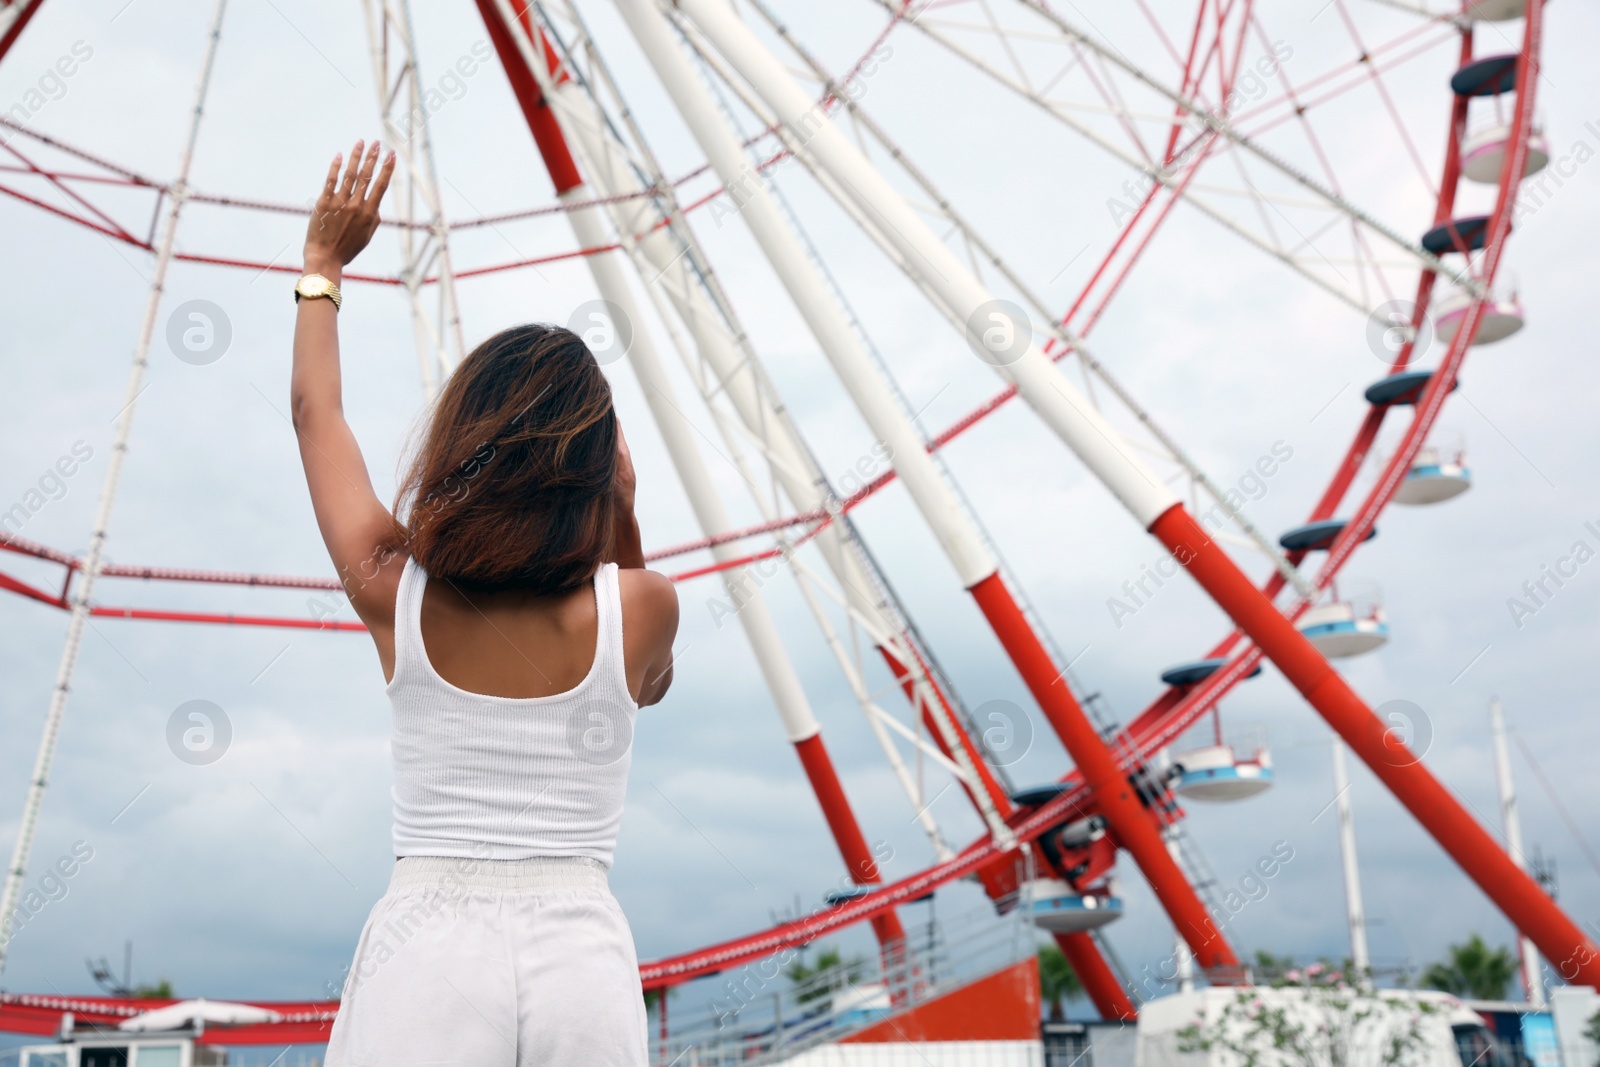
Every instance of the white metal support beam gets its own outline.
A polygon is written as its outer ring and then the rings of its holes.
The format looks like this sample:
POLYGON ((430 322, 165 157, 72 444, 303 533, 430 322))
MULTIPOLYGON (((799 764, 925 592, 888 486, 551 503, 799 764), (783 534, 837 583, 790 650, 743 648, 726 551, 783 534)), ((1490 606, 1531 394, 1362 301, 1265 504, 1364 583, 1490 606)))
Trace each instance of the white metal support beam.
POLYGON ((1369 984, 1371 967, 1356 845, 1350 787, 1346 766, 1344 741, 1335 736, 1331 741, 1335 799, 1352 962, 1358 983, 1369 984))
MULTIPOLYGON (((1518 866, 1526 870, 1528 866, 1524 849, 1516 791, 1506 739, 1506 729, 1503 709, 1497 697, 1490 702, 1491 729, 1494 748, 1496 775, 1504 834, 1508 851, 1518 866)), ((1529 938, 1518 935, 1522 982, 1528 1002, 1536 1009, 1546 1008, 1547 997, 1539 952, 1529 938)))

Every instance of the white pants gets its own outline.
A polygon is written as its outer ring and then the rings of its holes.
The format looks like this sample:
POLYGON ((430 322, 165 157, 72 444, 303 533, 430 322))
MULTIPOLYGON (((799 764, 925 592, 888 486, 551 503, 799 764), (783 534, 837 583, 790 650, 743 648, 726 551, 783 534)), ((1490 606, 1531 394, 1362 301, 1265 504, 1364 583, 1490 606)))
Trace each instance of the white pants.
POLYGON ((628 923, 609 889, 604 865, 591 859, 554 857, 515 861, 406 856, 396 863, 389 890, 375 905, 362 932, 326 1053, 326 1067, 415 1067, 464 1064, 485 1067, 646 1067, 647 1028, 636 954, 628 923))

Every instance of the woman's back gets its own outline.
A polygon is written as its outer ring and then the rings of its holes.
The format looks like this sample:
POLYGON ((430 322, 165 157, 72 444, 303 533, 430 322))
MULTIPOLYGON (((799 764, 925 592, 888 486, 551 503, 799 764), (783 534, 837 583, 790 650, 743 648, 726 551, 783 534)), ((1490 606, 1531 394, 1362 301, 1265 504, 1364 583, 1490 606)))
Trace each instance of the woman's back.
POLYGON ((512 859, 540 856, 587 856, 610 866, 622 811, 637 706, 626 668, 622 598, 616 564, 602 565, 589 589, 562 598, 471 597, 429 577, 414 560, 406 561, 395 606, 394 671, 387 688, 393 710, 394 844, 396 854, 512 859))
MULTIPOLYGON (((511 590, 490 593, 466 592, 448 580, 430 576, 422 602, 420 622, 430 664, 443 679, 459 688, 481 694, 509 697, 549 696, 571 690, 587 675, 594 658, 598 633, 597 603, 591 583, 554 597, 511 590)), ((669 581, 654 572, 618 567, 617 584, 623 607, 624 658, 630 696, 636 703, 647 704, 659 680, 651 669, 664 638, 669 647, 672 634, 664 632, 663 622, 675 616, 676 596, 669 581)))

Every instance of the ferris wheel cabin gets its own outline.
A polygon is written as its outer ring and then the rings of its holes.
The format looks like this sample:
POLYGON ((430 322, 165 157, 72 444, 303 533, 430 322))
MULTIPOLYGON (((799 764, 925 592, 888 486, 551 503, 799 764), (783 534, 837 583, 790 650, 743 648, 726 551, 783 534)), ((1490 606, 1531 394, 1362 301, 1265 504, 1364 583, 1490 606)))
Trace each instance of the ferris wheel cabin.
POLYGON ((1438 257, 1453 252, 1463 253, 1482 250, 1485 246, 1490 218, 1484 215, 1465 216, 1442 223, 1428 230, 1421 239, 1422 248, 1438 257))
MULTIPOLYGON (((1476 346, 1494 343, 1504 339, 1519 331, 1526 322, 1522 305, 1514 297, 1508 300, 1494 299, 1486 301, 1480 315, 1478 328, 1470 344, 1476 346)), ((1448 343, 1452 340, 1471 307, 1472 299, 1467 293, 1457 291, 1438 303, 1434 317, 1435 332, 1441 342, 1448 343)))
MULTIPOLYGON (((1441 502, 1465 492, 1472 485, 1463 450, 1429 446, 1420 450, 1414 458, 1405 478, 1394 494, 1394 502, 1406 505, 1421 505, 1441 502)), ((1408 405, 1416 403, 1434 372, 1427 370, 1413 370, 1390 375, 1368 387, 1364 397, 1374 405, 1408 405)), ((1480 320, 1479 340, 1494 320, 1495 329, 1504 331, 1500 336, 1507 336, 1521 327, 1520 305, 1503 305, 1509 310, 1497 319, 1487 310, 1480 320)), ((1442 320, 1437 329, 1442 336, 1448 328, 1451 337, 1465 314, 1467 303, 1460 305, 1461 314, 1442 320)), ((1284 536, 1302 536, 1305 526, 1284 536)))
MULTIPOLYGON (((1374 603, 1361 612, 1349 601, 1336 599, 1309 609, 1296 624, 1300 632, 1326 657, 1339 658, 1362 654, 1382 646, 1388 640, 1389 628, 1380 605, 1374 603)), ((1314 551, 1329 549, 1347 524, 1346 520, 1330 519, 1305 524, 1285 532, 1279 539, 1281 547, 1289 551, 1314 551)), ((1432 373, 1428 370, 1391 375, 1367 389, 1366 398, 1374 404, 1412 403, 1432 373)), ((1374 526, 1362 540, 1369 540, 1377 535, 1374 526)))
MULTIPOLYGON (((1106 836, 1106 818, 1100 814, 1073 820, 1041 837, 1039 843, 1054 864, 1085 888, 1080 888, 1062 877, 1035 877, 1024 880, 1016 897, 1035 926, 1053 933, 1076 933, 1097 929, 1123 916, 1123 902, 1110 887, 1109 872, 1117 857, 1106 836)), ((1070 788, 1066 783, 1057 782, 1015 791, 1010 799, 1021 808, 1036 807, 1054 800, 1070 788)))
MULTIPOLYGON (((1393 406, 1414 405, 1433 376, 1433 370, 1407 370, 1390 375, 1370 385, 1363 393, 1367 401, 1375 406, 1393 406)), ((1456 387, 1453 382, 1452 392, 1456 387)))
POLYGON ((1030 916, 1035 925, 1052 933, 1079 933, 1097 929, 1123 917, 1123 901, 1106 889, 1079 894, 1066 880, 1040 877, 1029 882, 1026 888, 1030 916))
MULTIPOLYGON (((1347 524, 1347 520, 1337 519, 1329 519, 1312 522, 1291 529, 1280 536, 1280 546, 1287 551, 1310 551, 1325 550, 1330 547, 1347 524)), ((1377 530, 1373 526, 1362 540, 1370 540, 1376 536, 1377 530)))
MULTIPOLYGON (((1484 184, 1497 183, 1507 147, 1511 140, 1512 130, 1509 124, 1497 123, 1479 130, 1463 141, 1461 152, 1461 168, 1463 176, 1472 181, 1484 184)), ((1543 170, 1550 160, 1548 142, 1542 132, 1534 130, 1529 137, 1523 173, 1524 178, 1543 170)))
MULTIPOLYGON (((1255 745, 1250 756, 1241 758, 1233 745, 1222 741, 1219 724, 1216 743, 1191 749, 1171 757, 1166 776, 1174 791, 1185 798, 1209 802, 1245 799, 1263 792, 1273 784, 1274 776, 1269 752, 1264 744, 1255 745)), ((1166 684, 1180 688, 1198 685, 1227 663, 1223 658, 1210 658, 1179 664, 1162 672, 1161 679, 1166 684)), ((1243 678, 1248 679, 1258 676, 1262 669, 1259 663, 1243 678)))
MULTIPOLYGON (((1163 683, 1179 688, 1199 684, 1227 663, 1224 658, 1209 658, 1185 663, 1164 670, 1160 676, 1163 683)), ((1263 669, 1259 663, 1243 678, 1248 679, 1258 676, 1263 669)))
POLYGON ((1454 498, 1471 487, 1471 474, 1464 462, 1464 455, 1459 449, 1448 452, 1430 445, 1419 451, 1403 481, 1394 494, 1393 503, 1405 505, 1424 505, 1437 503, 1454 498))
POLYGON ((1463 16, 1469 20, 1495 22, 1521 18, 1526 12, 1526 0, 1476 0, 1465 5, 1463 16))
POLYGON ((1343 658, 1362 654, 1380 648, 1389 639, 1389 627, 1381 607, 1374 605, 1363 612, 1358 612, 1355 605, 1348 601, 1337 600, 1310 608, 1297 623, 1298 630, 1324 655, 1330 658, 1343 658))
POLYGON ((1186 799, 1208 802, 1226 802, 1247 799, 1268 790, 1274 784, 1274 773, 1269 750, 1259 746, 1250 757, 1240 757, 1231 744, 1220 743, 1190 750, 1173 757, 1174 790, 1186 799))

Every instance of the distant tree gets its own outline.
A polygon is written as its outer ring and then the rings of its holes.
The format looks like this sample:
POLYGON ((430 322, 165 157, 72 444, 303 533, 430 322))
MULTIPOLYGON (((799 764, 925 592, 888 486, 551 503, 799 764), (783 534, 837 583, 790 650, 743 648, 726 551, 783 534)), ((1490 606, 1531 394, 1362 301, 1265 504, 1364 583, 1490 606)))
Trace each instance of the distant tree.
POLYGON ((134 998, 147 999, 175 999, 171 983, 168 979, 163 978, 153 985, 138 985, 130 992, 134 998))
POLYGON ((1266 950, 1256 950, 1252 967, 1255 981, 1259 984, 1272 984, 1283 979, 1284 974, 1295 968, 1295 962, 1292 956, 1278 956, 1266 950))
MULTIPOLYGON (((1600 1046, 1600 1009, 1589 1019, 1584 1034, 1586 1038, 1597 1046, 1600 1046)), ((1595 1067, 1600 1067, 1600 1057, 1595 1060, 1595 1067)))
POLYGON ((1423 973, 1419 982, 1422 987, 1440 990, 1472 999, 1497 1000, 1504 998, 1506 987, 1517 971, 1515 955, 1506 946, 1492 949, 1474 932, 1465 943, 1450 946, 1447 959, 1430 965, 1423 973))
POLYGON ((818 951, 814 964, 809 965, 802 959, 791 965, 784 973, 797 986, 805 987, 797 994, 797 1000, 804 1003, 830 996, 834 992, 858 981, 865 971, 865 960, 859 957, 845 958, 835 946, 818 951))
POLYGON ((1040 948, 1038 954, 1038 965, 1042 998, 1050 1007, 1049 1020, 1061 1022, 1064 1018, 1063 1001, 1077 998, 1083 994, 1081 982, 1059 947, 1055 945, 1047 945, 1040 948))

